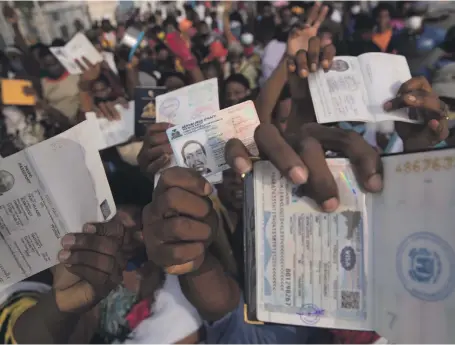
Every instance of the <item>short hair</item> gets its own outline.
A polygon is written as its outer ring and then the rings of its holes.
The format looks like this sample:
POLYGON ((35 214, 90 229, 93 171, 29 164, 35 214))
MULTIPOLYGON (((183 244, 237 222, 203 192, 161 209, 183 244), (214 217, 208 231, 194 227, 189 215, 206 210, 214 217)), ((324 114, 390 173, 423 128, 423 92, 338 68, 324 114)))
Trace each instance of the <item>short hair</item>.
POLYGON ((388 11, 391 17, 393 14, 393 8, 390 4, 381 2, 373 9, 372 14, 373 19, 376 20, 379 15, 382 11, 388 11))
POLYGON ((247 89, 249 90, 251 86, 249 80, 242 74, 237 73, 229 76, 224 82, 224 87, 226 88, 229 83, 234 82, 238 83, 242 85, 247 89))
POLYGON ((195 144, 200 146, 205 156, 207 156, 207 154, 205 148, 202 144, 195 140, 189 140, 183 145, 181 151, 181 155, 184 159, 186 165, 186 158, 184 152, 188 145, 195 144))

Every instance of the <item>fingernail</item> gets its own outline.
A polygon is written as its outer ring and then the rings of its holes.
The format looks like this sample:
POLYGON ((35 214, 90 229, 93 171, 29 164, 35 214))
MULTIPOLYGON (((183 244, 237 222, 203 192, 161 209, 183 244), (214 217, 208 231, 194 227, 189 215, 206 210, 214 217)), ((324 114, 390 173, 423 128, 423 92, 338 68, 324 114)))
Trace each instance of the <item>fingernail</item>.
POLYGON ((294 184, 304 184, 307 182, 308 174, 306 170, 304 168, 300 167, 294 167, 289 170, 289 177, 294 184))
POLYGON ((75 242, 76 239, 74 235, 68 234, 64 236, 61 241, 61 245, 64 247, 69 246, 71 246, 76 243, 75 242))
POLYGON ((382 189, 383 183, 382 178, 380 174, 375 174, 369 178, 366 184, 366 188, 367 188, 372 191, 379 191, 382 189))
POLYGON ((323 65, 321 66, 325 69, 327 69, 331 66, 329 66, 329 61, 327 60, 323 60, 321 64, 323 65))
POLYGON ((86 233, 96 233, 96 227, 92 224, 85 224, 83 228, 83 232, 86 233))
POLYGON ((302 78, 306 78, 308 75, 308 71, 306 69, 302 69, 301 71, 300 69, 300 75, 302 78))
POLYGON ((415 96, 411 95, 408 95, 407 97, 408 101, 413 102, 415 102, 417 100, 415 96))
POLYGON ((384 110, 387 111, 391 110, 392 106, 392 103, 390 102, 386 102, 383 106, 384 110))
POLYGON ((65 250, 63 250, 58 253, 58 259, 60 262, 64 262, 65 261, 70 257, 71 253, 72 252, 65 250))
POLYGON ((429 121, 428 126, 434 131, 439 131, 440 129, 440 122, 434 119, 429 121))
POLYGON ((210 195, 212 192, 212 188, 211 184, 207 182, 204 187, 204 194, 206 195, 210 195))
POLYGON ((288 66, 289 72, 293 73, 294 71, 295 73, 296 67, 295 65, 294 65, 290 65, 288 66))
POLYGON ((322 209, 326 212, 331 212, 335 211, 338 207, 339 206, 339 202, 337 198, 334 197, 327 200, 322 203, 322 209))
POLYGON ((252 167, 251 163, 249 161, 242 157, 238 157, 234 159, 234 164, 236 168, 240 174, 245 174, 251 171, 252 167))
POLYGON ((316 63, 312 63, 311 66, 311 70, 312 72, 316 72, 317 71, 317 67, 316 63))

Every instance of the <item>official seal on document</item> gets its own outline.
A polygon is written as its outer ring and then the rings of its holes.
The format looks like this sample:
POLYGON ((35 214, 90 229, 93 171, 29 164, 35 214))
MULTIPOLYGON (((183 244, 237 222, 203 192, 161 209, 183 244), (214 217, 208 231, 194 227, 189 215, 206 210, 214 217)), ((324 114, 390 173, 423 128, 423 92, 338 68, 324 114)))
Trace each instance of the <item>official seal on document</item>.
POLYGON ((397 273, 405 289, 413 296, 419 299, 427 301, 438 301, 443 300, 449 296, 453 291, 455 287, 455 253, 452 247, 444 240, 440 237, 432 233, 424 232, 419 232, 409 236, 402 242, 398 248, 396 256, 396 265, 397 273))
POLYGON ((5 194, 3 193, 7 192, 13 188, 15 181, 15 179, 13 175, 7 171, 5 170, 0 170, 0 195, 5 194))

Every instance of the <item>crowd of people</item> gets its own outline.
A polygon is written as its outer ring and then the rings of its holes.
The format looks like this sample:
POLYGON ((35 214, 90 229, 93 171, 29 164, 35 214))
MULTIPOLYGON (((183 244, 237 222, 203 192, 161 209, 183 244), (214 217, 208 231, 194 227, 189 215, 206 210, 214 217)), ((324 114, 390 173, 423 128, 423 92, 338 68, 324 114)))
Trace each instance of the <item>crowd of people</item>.
MULTIPOLYGON (((380 153, 392 153, 388 148, 392 137, 399 137, 394 152, 416 151, 455 144, 449 125, 451 116, 455 111, 455 26, 445 31, 426 21, 426 7, 417 2, 378 3, 375 8, 367 11, 358 3, 260 2, 247 6, 244 2, 203 2, 204 11, 196 11, 193 3, 185 5, 183 11, 178 9, 143 13, 136 11, 114 25, 105 19, 88 30, 80 28, 98 50, 114 53, 116 72, 105 62, 93 65, 87 60, 76 62, 84 72, 80 75, 70 75, 49 48, 65 45, 65 40, 56 39, 49 45, 39 43, 29 46, 20 30, 16 11, 5 4, 3 12, 15 32, 16 44, 0 52, 0 77, 31 80, 33 87, 25 91, 36 96, 36 106, 0 106, 0 156, 5 157, 58 134, 84 120, 88 111, 115 122, 120 116, 114 104, 127 106, 137 86, 164 86, 169 92, 210 78, 218 78, 220 105, 224 108, 253 99, 261 123, 256 131, 255 140, 262 157, 269 159, 291 182, 308 185, 307 192, 325 212, 334 212, 339 204, 338 190, 325 161, 326 150, 348 157, 356 170, 359 184, 368 192, 379 193, 384 185, 380 153), (329 70, 336 55, 357 56, 371 51, 405 55, 413 77, 403 84, 395 98, 384 104, 385 111, 406 108, 424 117, 423 125, 403 123, 376 125, 344 122, 322 125, 317 123, 308 85, 308 76, 319 69, 329 70), (123 36, 134 31, 145 33, 143 43, 131 56, 131 47, 122 44, 123 36), (164 37, 176 31, 185 41, 185 46, 173 46, 164 37)), ((372 343, 381 338, 377 333, 333 330, 306 327, 248 323, 244 321, 243 276, 243 175, 252 170, 252 161, 241 141, 233 139, 226 144, 226 160, 231 168, 223 173, 223 184, 211 185, 195 171, 179 166, 162 171, 158 184, 154 187, 154 175, 170 163, 172 150, 165 132, 173 124, 157 123, 149 126, 144 136, 131 138, 129 142, 100 152, 118 211, 114 219, 108 223, 90 224, 63 237, 58 265, 0 292, 0 334, 4 343, 372 343)))

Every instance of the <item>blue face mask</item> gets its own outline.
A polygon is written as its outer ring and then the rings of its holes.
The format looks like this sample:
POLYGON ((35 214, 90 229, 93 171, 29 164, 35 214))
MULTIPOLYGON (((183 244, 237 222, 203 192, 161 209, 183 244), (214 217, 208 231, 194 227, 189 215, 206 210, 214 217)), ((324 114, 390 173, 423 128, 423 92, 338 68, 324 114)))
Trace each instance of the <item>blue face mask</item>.
POLYGON ((242 29, 240 25, 239 27, 231 28, 231 31, 234 36, 238 39, 240 39, 242 29))

